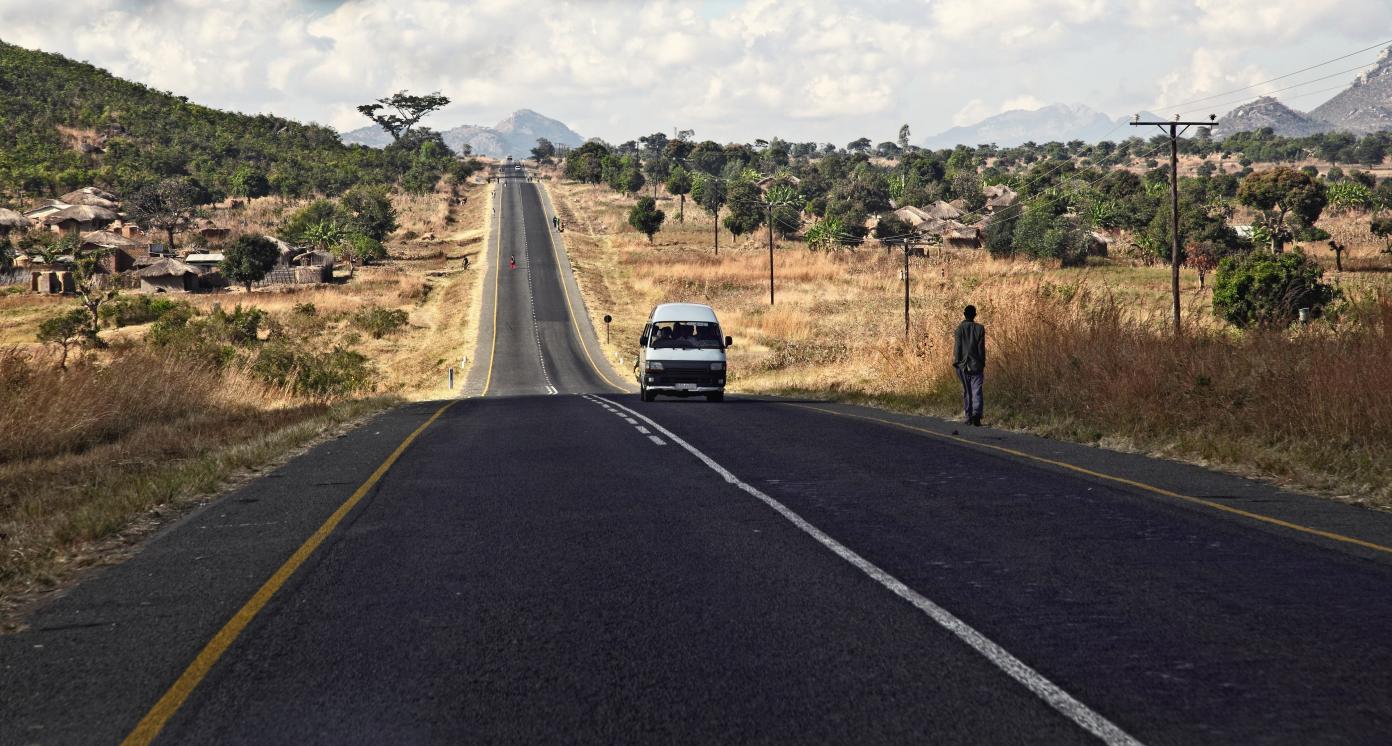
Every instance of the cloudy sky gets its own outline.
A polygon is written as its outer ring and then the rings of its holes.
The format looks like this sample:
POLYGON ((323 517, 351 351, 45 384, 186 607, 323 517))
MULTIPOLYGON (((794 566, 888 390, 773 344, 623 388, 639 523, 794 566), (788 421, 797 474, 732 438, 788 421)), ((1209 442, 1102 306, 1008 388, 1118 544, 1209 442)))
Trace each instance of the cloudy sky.
MULTIPOLYGON (((395 90, 442 91, 454 102, 426 123, 435 128, 494 123, 515 109, 530 108, 564 121, 582 134, 620 141, 648 132, 690 128, 701 138, 744 141, 775 136, 800 141, 890 140, 905 121, 919 137, 1012 108, 1034 108, 1047 103, 1083 103, 1117 116, 1145 108, 1165 115, 1223 113, 1243 96, 1223 98, 1188 111, 1174 105, 1262 81, 1392 38, 1392 2, 1382 0, 812 0, 604 1, 446 0, 73 0, 42 5, 29 0, 0 0, 0 40, 88 61, 121 75, 220 108, 269 113, 351 129, 366 123, 354 106, 395 90)), ((1350 72, 1277 95, 1295 108, 1312 109, 1357 74, 1350 72)), ((1273 89, 1373 62, 1370 52, 1267 87, 1273 89)))

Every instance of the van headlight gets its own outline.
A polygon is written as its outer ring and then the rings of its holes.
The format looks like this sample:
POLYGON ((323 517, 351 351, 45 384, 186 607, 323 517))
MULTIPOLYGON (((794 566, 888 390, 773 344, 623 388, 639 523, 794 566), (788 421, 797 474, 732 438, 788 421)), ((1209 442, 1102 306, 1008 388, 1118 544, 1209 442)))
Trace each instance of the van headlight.
POLYGON ((715 371, 724 370, 724 362, 713 362, 710 366, 711 370, 715 371))
POLYGON ((647 364, 647 370, 652 371, 663 371, 664 369, 662 363, 657 361, 649 361, 647 364))

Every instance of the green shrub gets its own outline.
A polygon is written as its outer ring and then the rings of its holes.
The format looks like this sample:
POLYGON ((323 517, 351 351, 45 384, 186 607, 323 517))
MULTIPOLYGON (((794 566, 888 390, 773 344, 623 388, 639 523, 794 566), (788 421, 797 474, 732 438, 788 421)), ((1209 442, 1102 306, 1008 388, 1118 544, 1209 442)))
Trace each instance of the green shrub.
POLYGON ((157 320, 179 307, 190 308, 188 303, 164 297, 149 295, 122 295, 100 306, 99 316, 102 322, 116 328, 152 322, 157 320))
POLYGON ((324 397, 344 396, 371 388, 375 376, 366 356, 339 346, 321 354, 309 351, 287 342, 273 342, 262 346, 251 366, 252 372, 268 383, 290 389, 296 394, 324 397))
POLYGON ((297 315, 311 317, 317 316, 317 308, 314 303, 310 302, 296 304, 291 311, 297 315))
POLYGON ((1214 309, 1217 314, 1237 327, 1287 325, 1297 319, 1299 308, 1310 308, 1315 315, 1339 294, 1336 289, 1322 282, 1323 268, 1299 251, 1280 254, 1262 252, 1226 258, 1220 262, 1214 285, 1214 309))
POLYGON ((406 311, 398 309, 389 309, 373 306, 358 312, 351 318, 351 323, 375 339, 380 339, 398 331, 408 323, 409 316, 406 311))

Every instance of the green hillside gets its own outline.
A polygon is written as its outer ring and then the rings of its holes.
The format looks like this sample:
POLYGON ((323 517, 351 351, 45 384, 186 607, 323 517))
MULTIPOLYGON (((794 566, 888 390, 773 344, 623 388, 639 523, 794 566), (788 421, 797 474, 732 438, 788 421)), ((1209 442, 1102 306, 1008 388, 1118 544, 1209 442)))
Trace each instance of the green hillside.
POLYGON ((441 143, 425 144, 430 135, 383 150, 342 144, 332 129, 267 115, 250 116, 201 106, 175 95, 121 79, 97 67, 55 54, 29 50, 0 41, 0 198, 16 202, 57 195, 91 183, 123 194, 146 182, 170 176, 192 176, 215 196, 336 194, 356 183, 403 183, 417 191, 428 189, 445 169, 458 168, 441 143))

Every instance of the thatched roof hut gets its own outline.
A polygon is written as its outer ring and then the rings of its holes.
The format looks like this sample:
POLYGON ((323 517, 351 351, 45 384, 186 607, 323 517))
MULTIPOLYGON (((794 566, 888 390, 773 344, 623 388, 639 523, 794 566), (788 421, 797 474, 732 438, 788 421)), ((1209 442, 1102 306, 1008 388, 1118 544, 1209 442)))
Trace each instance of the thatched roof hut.
POLYGON ((963 213, 952 205, 942 200, 938 200, 924 210, 928 215, 941 220, 954 220, 962 217, 963 213))
POLYGON ((104 207, 85 205, 75 205, 63 209, 50 215, 43 220, 43 225, 59 225, 66 222, 73 222, 79 224, 93 224, 100 223, 105 224, 115 221, 118 216, 113 210, 104 207))
POLYGON ((88 232, 81 236, 81 244, 83 248, 119 249, 133 248, 142 244, 138 242, 110 231, 103 231, 88 232))
POLYGON ((60 197, 60 201, 72 205, 81 205, 111 209, 119 208, 119 200, 114 194, 89 186, 71 192, 60 197))
POLYGON ((198 289, 200 273, 193 267, 178 259, 166 258, 133 273, 141 281, 141 289, 147 292, 189 292, 198 289))
POLYGON ((986 207, 991 210, 1002 209, 1014 204, 1018 199, 1018 193, 1006 185, 1001 184, 988 186, 985 190, 986 202, 986 207))
POLYGON ((28 230, 31 225, 30 221, 20 213, 10 209, 0 208, 0 235, 4 235, 13 230, 28 230))

